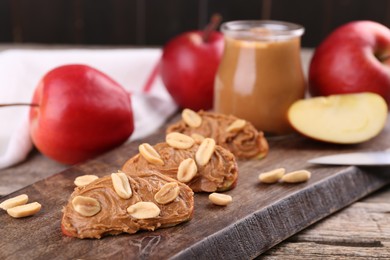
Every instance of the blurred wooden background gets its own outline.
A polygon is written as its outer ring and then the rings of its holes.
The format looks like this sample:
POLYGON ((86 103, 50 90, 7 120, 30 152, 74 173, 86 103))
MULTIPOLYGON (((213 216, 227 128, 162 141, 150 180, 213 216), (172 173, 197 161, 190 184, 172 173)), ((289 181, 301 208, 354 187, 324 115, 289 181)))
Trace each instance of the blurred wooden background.
POLYGON ((376 21, 390 27, 390 0, 0 0, 0 43, 30 43, 63 44, 112 45, 138 45, 157 46, 165 43, 174 36, 182 32, 204 27, 213 13, 221 13, 224 21, 244 19, 268 19, 289 21, 301 24, 307 29, 301 44, 305 47, 314 47, 331 31, 336 27, 349 21, 367 19, 376 21))

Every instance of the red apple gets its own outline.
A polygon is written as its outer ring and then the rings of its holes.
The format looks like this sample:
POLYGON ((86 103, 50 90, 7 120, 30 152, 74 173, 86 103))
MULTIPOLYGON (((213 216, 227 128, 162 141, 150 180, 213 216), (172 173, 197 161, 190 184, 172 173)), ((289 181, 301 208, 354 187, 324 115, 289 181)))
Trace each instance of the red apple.
POLYGON ((163 49, 163 54, 160 67, 162 79, 168 91, 174 100, 179 106, 197 111, 201 109, 211 109, 213 105, 213 92, 214 80, 222 55, 224 43, 222 34, 213 30, 205 41, 203 37, 204 31, 193 31, 179 35, 167 43, 163 49))
POLYGON ((130 96, 120 85, 103 73, 93 68, 83 65, 67 65, 53 69, 42 78, 34 94, 32 104, 38 104, 30 109, 30 131, 33 142, 39 151, 51 158, 62 163, 71 164, 80 162, 98 155, 121 144, 129 138, 134 128, 130 96))
POLYGON ((371 21, 355 21, 346 24, 338 28, 327 37, 316 49, 310 64, 309 73, 309 87, 310 93, 314 96, 324 96, 334 94, 365 92, 373 92, 382 96, 390 106, 390 29, 378 23, 371 21))

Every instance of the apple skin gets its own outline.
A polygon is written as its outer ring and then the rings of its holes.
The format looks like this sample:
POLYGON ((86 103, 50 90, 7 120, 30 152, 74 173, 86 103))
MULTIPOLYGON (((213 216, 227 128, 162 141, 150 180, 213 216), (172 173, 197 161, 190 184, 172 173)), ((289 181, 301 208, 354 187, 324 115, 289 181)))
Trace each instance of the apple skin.
POLYGON ((130 96, 120 85, 103 73, 91 67, 83 65, 65 65, 49 71, 40 81, 33 96, 32 103, 40 105, 31 107, 30 112, 30 133, 34 144, 38 150, 48 157, 65 164, 74 164, 94 157, 119 145, 126 141, 132 133, 134 129, 133 115, 130 96))
POLYGON ((202 109, 207 110, 213 108, 213 98, 214 80, 219 64, 221 60, 224 46, 223 34, 216 31, 211 32, 206 42, 202 40, 203 31, 191 31, 180 35, 174 38, 164 46, 160 67, 161 76, 166 88, 176 103, 183 108, 189 108, 195 111, 202 109))
POLYGON ((309 91, 312 96, 325 96, 335 94, 367 92, 372 92, 381 95, 390 106, 390 29, 378 23, 371 21, 355 21, 346 24, 338 28, 329 35, 316 49, 311 61, 309 69, 309 91))
POLYGON ((63 224, 61 224, 61 230, 63 235, 69 237, 74 237, 68 230, 67 231, 63 224))

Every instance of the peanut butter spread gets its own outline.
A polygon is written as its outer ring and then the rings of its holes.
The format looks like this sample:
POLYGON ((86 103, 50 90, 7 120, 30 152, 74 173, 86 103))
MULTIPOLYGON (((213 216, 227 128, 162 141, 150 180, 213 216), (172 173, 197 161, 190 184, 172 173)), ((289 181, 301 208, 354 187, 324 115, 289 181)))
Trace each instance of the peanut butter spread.
POLYGON ((213 138, 217 144, 229 150, 239 159, 262 158, 266 156, 269 148, 268 143, 265 138, 263 132, 257 130, 251 123, 246 122, 242 129, 237 129, 231 128, 232 124, 239 120, 237 117, 231 115, 227 115, 216 113, 201 111, 197 113, 202 119, 199 127, 190 127, 183 119, 167 128, 167 133, 175 132, 179 132, 190 136, 196 134, 206 137, 213 138))
POLYGON ((127 173, 132 193, 130 198, 126 199, 120 198, 114 188, 111 176, 102 177, 83 187, 76 187, 63 211, 62 226, 63 232, 68 235, 80 238, 100 238, 105 235, 109 234, 114 235, 121 233, 135 233, 140 230, 153 230, 160 228, 172 226, 191 219, 194 206, 193 191, 186 185, 159 173, 154 170, 146 171, 128 171, 127 173), (145 219, 138 219, 129 214, 128 208, 139 202, 152 202, 157 210, 160 210, 157 216, 145 219), (84 216, 76 209, 73 203, 76 196, 90 198, 100 205, 95 215, 91 216, 84 216), (175 187, 179 187, 179 193, 175 199, 166 204, 159 204, 155 199, 156 194, 165 184, 175 182, 178 184, 173 183, 175 187))
MULTIPOLYGON (((203 166, 197 166, 197 173, 190 181, 186 183, 194 192, 204 192, 225 191, 233 188, 236 183, 238 175, 238 167, 234 155, 226 149, 216 144, 215 150, 207 164, 203 166)), ((200 144, 194 144, 191 148, 185 149, 177 149, 172 147, 166 143, 159 143, 152 147, 159 153, 159 154, 164 163, 164 165, 153 164, 149 162, 140 154, 135 156, 126 162, 122 168, 122 171, 126 173, 131 172, 144 171, 148 169, 155 169, 167 176, 177 179, 178 168, 182 161, 188 158, 194 159, 200 144)))

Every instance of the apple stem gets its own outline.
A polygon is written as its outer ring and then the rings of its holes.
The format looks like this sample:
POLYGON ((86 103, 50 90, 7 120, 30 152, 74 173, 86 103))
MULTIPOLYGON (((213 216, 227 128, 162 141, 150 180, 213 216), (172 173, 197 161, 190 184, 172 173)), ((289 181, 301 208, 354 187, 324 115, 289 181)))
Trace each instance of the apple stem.
POLYGON ((155 66, 150 73, 142 89, 144 93, 145 91, 146 93, 150 91, 159 73, 160 69, 160 58, 155 65, 155 66))
POLYGON ((208 25, 207 25, 203 31, 203 35, 202 37, 204 42, 208 42, 209 38, 211 33, 216 30, 220 23, 222 19, 221 15, 219 14, 213 14, 208 25))
POLYGON ((378 58, 380 62, 384 62, 388 60, 389 58, 390 60, 390 54, 386 54, 388 55, 380 56, 378 58))
POLYGON ((16 106, 26 106, 35 107, 39 107, 39 104, 31 103, 11 103, 9 104, 0 104, 0 107, 16 106))

